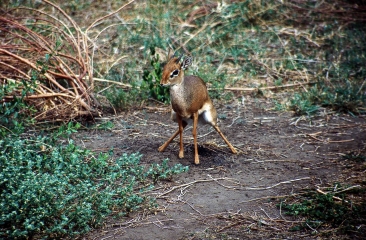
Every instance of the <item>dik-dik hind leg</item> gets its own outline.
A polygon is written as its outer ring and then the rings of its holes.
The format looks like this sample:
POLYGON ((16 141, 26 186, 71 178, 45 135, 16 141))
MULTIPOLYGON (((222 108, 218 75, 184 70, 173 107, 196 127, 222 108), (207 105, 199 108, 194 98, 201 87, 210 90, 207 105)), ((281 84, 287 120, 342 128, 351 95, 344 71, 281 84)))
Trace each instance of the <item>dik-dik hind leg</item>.
MULTIPOLYGON (((163 152, 174 139, 179 133, 180 132, 179 129, 178 127, 178 129, 165 143, 158 148, 159 153, 160 152, 163 152)), ((184 121, 182 121, 183 129, 187 126, 187 123, 184 121)))
POLYGON ((197 112, 193 114, 193 133, 194 143, 194 147, 195 153, 194 151, 195 161, 194 159, 195 164, 199 164, 200 161, 199 160, 198 150, 197 141, 197 132, 198 116, 198 112, 197 112))
POLYGON ((237 154, 237 151, 231 144, 223 134, 220 130, 218 126, 217 125, 213 125, 213 126, 215 129, 220 135, 225 142, 228 146, 231 149, 232 153, 237 154))

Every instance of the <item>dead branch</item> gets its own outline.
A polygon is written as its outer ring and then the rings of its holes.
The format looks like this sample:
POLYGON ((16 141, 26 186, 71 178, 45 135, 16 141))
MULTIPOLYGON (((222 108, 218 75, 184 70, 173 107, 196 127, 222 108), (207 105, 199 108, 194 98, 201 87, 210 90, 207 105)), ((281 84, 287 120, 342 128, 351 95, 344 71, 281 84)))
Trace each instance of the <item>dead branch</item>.
POLYGON ((244 189, 249 190, 266 190, 271 189, 275 187, 279 186, 283 184, 286 184, 291 183, 297 181, 308 180, 311 178, 309 177, 304 177, 302 178, 301 178, 290 180, 280 182, 275 184, 271 186, 265 187, 247 187, 244 189))
POLYGON ((44 9, 18 8, 18 14, 22 11, 33 12, 36 16, 32 22, 28 18, 6 14, 0 17, 0 30, 4 36, 0 41, 0 83, 4 85, 13 84, 16 88, 7 93, 0 101, 5 102, 21 97, 29 104, 34 106, 37 112, 33 113, 33 118, 38 121, 68 121, 77 117, 99 116, 100 112, 98 111, 99 103, 95 98, 93 92, 93 70, 88 61, 90 57, 88 53, 89 39, 78 25, 59 7, 53 3, 45 0, 46 4, 52 7, 54 11, 50 14, 44 9), (22 97, 25 84, 34 91, 22 97), (42 31, 47 26, 48 32, 42 31))
MULTIPOLYGON (((251 88, 233 87, 225 87, 224 89, 226 90, 237 91, 256 92, 266 90, 279 90, 288 88, 301 87, 305 85, 312 85, 317 83, 315 82, 306 82, 304 83, 285 84, 284 85, 278 86, 261 87, 257 88, 251 88)), ((214 89, 210 89, 208 90, 212 90, 214 89)))

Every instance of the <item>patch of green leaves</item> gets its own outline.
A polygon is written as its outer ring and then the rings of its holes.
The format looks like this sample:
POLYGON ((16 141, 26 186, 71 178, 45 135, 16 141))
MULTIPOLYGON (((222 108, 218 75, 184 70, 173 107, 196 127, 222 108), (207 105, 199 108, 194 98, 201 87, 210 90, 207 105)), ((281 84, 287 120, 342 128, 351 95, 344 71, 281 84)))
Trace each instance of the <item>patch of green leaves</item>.
POLYGON ((319 107, 316 105, 314 103, 311 99, 311 95, 310 97, 307 93, 295 93, 293 97, 290 101, 290 103, 289 108, 294 111, 298 115, 310 115, 315 113, 318 111, 319 107))
POLYGON ((34 108, 26 104, 24 100, 28 93, 33 93, 33 89, 36 88, 36 81, 39 75, 36 71, 33 71, 32 77, 32 81, 30 83, 26 81, 17 82, 10 80, 0 86, 0 100, 7 96, 11 96, 13 100, 2 102, 0 105, 0 136, 3 137, 11 132, 17 134, 23 132, 26 125, 32 122, 31 118, 29 117, 31 112, 35 112, 34 108), (17 97, 17 95, 13 93, 18 90, 21 89, 21 95, 17 97))
POLYGON ((336 228, 344 232, 353 231, 357 232, 357 226, 366 220, 364 216, 366 216, 365 202, 356 204, 347 199, 346 195, 333 193, 322 194, 317 192, 310 191, 295 202, 291 204, 282 202, 279 205, 284 213, 288 215, 301 217, 305 220, 302 224, 294 226, 291 230, 296 231, 308 229, 314 230, 322 226, 330 226, 336 228), (343 201, 335 200, 334 196, 337 196, 343 201))
MULTIPOLYGON (((141 93, 138 87, 138 86, 137 82, 133 82, 130 84, 132 88, 126 89, 120 88, 117 84, 111 87, 104 84, 102 84, 97 88, 99 89, 103 87, 106 87, 102 90, 101 90, 103 94, 107 99, 112 106, 116 109, 121 110, 128 108, 130 106, 135 104, 141 100, 141 93)), ((114 68, 112 68, 108 73, 105 78, 116 82, 122 82, 122 73, 118 71, 114 68)))
POLYGON ((155 49, 154 47, 150 47, 150 54, 151 52, 150 62, 151 70, 145 70, 143 74, 143 81, 141 85, 141 90, 145 92, 147 96, 162 102, 167 103, 170 101, 169 87, 164 87, 160 85, 160 81, 162 77, 162 68, 160 64, 159 57, 159 55, 155 55, 155 49))
POLYGON ((326 83, 320 83, 316 85, 309 89, 309 91, 300 93, 295 93, 293 97, 290 101, 290 109, 294 110, 296 114, 301 115, 308 115, 316 113, 320 106, 324 107, 328 107, 335 111, 344 112, 352 114, 359 114, 365 112, 366 102, 366 84, 356 80, 351 81, 345 80, 346 81, 324 84, 326 83))
POLYGON ((351 152, 351 153, 344 155, 342 158, 346 160, 349 160, 360 163, 365 162, 366 162, 366 156, 362 155, 363 154, 357 153, 351 152))
POLYGON ((278 111, 285 111, 286 109, 286 108, 285 104, 282 104, 276 100, 273 101, 275 106, 274 107, 275 110, 278 111))
POLYGON ((82 125, 78 122, 68 122, 67 124, 63 124, 54 132, 53 132, 52 136, 54 140, 57 140, 59 138, 69 138, 71 134, 76 133, 81 126, 82 125))
POLYGON ((110 121, 107 121, 103 122, 99 124, 98 124, 93 128, 97 129, 104 130, 109 130, 113 129, 114 125, 114 123, 110 121))
POLYGON ((155 163, 154 162, 146 173, 146 175, 151 177, 154 181, 155 182, 158 180, 163 180, 161 179, 167 180, 171 180, 173 176, 174 175, 188 171, 188 166, 184 166, 180 164, 174 165, 173 167, 169 167, 168 164, 168 159, 165 159, 161 164, 155 163))
MULTIPOLYGON (((166 160, 160 165, 142 166, 140 163, 141 155, 137 153, 129 155, 125 154, 117 158, 113 157, 113 152, 95 154, 88 150, 78 147, 70 139, 66 145, 59 145, 57 139, 41 136, 25 139, 14 137, 0 140, 0 238, 52 238, 73 237, 87 232, 93 228, 101 225, 107 216, 115 214, 119 216, 126 215, 139 208, 144 204, 151 204, 152 199, 142 195, 140 183, 147 184, 153 187, 153 180, 169 178, 173 175, 188 170, 181 165, 169 167, 166 160)), ((58 132, 69 134, 77 126, 73 124, 58 132)))

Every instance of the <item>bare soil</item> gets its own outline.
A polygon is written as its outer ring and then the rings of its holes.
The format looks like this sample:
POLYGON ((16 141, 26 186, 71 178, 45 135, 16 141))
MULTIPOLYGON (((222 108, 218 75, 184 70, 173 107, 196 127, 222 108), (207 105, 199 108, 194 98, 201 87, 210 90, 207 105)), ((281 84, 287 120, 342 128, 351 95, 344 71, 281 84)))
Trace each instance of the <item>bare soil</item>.
MULTIPOLYGON (((274 238, 285 239, 350 239, 363 238, 359 235, 351 236, 336 236, 335 231, 328 229, 326 235, 321 229, 298 232, 288 230, 298 222, 283 213, 279 207, 280 199, 295 195, 305 189, 321 189, 332 186, 337 182, 346 183, 352 186, 365 186, 365 163, 359 164, 341 159, 343 155, 352 152, 366 154, 366 120, 364 116, 354 116, 325 112, 315 117, 296 117, 290 112, 275 111, 271 100, 248 98, 243 102, 236 102, 226 105, 216 104, 219 115, 219 126, 228 139, 240 152, 236 155, 232 154, 215 130, 209 126, 199 126, 198 131, 199 152, 201 164, 195 166, 191 127, 187 127, 184 133, 185 139, 185 158, 178 159, 178 138, 162 153, 157 151, 158 147, 166 141, 177 128, 177 124, 171 121, 168 106, 157 106, 145 107, 140 110, 127 112, 108 118, 116 124, 112 131, 104 131, 98 130, 81 133, 74 139, 80 144, 95 151, 107 151, 113 147, 116 154, 139 152, 143 154, 142 163, 160 162, 167 157, 172 165, 179 163, 189 166, 189 172, 175 176, 171 181, 160 181, 151 195, 157 198, 158 208, 152 211, 138 211, 123 219, 111 219, 103 228, 95 230, 83 238, 88 239, 269 239, 274 238)), ((361 231, 365 232, 366 225, 360 225, 361 231)))

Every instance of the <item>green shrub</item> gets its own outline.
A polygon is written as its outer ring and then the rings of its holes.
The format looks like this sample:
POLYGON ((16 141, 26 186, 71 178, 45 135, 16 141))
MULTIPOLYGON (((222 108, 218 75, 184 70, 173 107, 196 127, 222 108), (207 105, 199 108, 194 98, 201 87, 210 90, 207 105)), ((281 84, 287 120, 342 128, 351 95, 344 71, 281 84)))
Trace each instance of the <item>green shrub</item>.
POLYGON ((162 68, 160 64, 159 56, 157 54, 155 57, 155 49, 154 47, 150 47, 151 58, 150 63, 152 70, 145 70, 143 74, 143 81, 141 85, 141 90, 145 92, 147 96, 162 102, 167 103, 170 101, 169 87, 164 87, 160 85, 160 81, 162 77, 162 68))
MULTIPOLYGON (((188 170, 180 166, 168 167, 165 160, 162 166, 154 165, 145 167, 139 164, 142 155, 137 153, 129 155, 124 154, 114 160, 112 151, 108 153, 102 153, 96 156, 90 151, 76 146, 70 139, 66 145, 60 145, 52 138, 41 136, 24 139, 14 136, 0 141, 0 238, 52 238, 71 237, 88 232, 92 228, 100 225, 107 216, 117 213, 121 216, 126 215, 145 204, 152 204, 152 199, 142 195, 143 189, 137 190, 141 181, 146 186, 154 187, 150 179, 156 180, 156 175, 160 179, 169 178, 174 174, 188 170)), ((73 129, 73 125, 66 128, 73 129)))
POLYGON ((290 109, 294 110, 298 115, 302 115, 306 114, 309 115, 314 113, 318 111, 319 106, 332 108, 332 110, 354 114, 359 114, 365 112, 366 100, 366 85, 359 81, 355 80, 352 81, 347 80, 340 82, 336 82, 332 84, 319 83, 313 87, 307 92, 295 93, 293 97, 290 101, 290 109))
POLYGON ((347 154, 342 157, 345 160, 349 160, 360 163, 365 162, 366 162, 366 156, 362 154, 353 152, 351 152, 347 154))
MULTIPOLYGON (((130 106, 135 104, 141 101, 141 94, 137 82, 131 82, 131 88, 127 89, 120 88, 118 84, 111 87, 106 84, 98 84, 98 90, 101 89, 102 93, 107 99, 109 102, 115 109, 122 110, 126 109, 130 106)), ((123 74, 115 69, 118 67, 111 69, 105 77, 106 79, 117 82, 122 82, 122 78, 123 74)))
POLYGON ((173 176, 173 175, 188 171, 188 166, 183 167, 180 163, 172 167, 168 167, 168 159, 165 159, 161 164, 155 163, 154 162, 146 173, 147 176, 151 176, 155 183, 158 180, 171 180, 173 176))
POLYGON ((342 201, 335 200, 334 197, 336 194, 332 193, 323 194, 311 191, 301 196, 297 203, 289 204, 281 202, 281 207, 285 214, 293 216, 300 216, 304 218, 304 223, 294 226, 291 230, 315 229, 324 226, 329 226, 334 227, 343 232, 353 231, 357 233, 357 226, 366 220, 364 217, 366 213, 365 202, 358 203, 354 203, 347 199, 345 194, 338 194, 342 201))
POLYGON ((313 101, 311 101, 310 96, 306 93, 295 93, 293 97, 290 101, 290 103, 289 108, 294 111, 298 115, 309 115, 313 114, 318 111, 319 108, 316 104, 315 106, 313 101))
POLYGON ((10 101, 5 101, 0 104, 0 137, 3 137, 12 132, 18 134, 23 132, 26 125, 33 121, 29 118, 29 113, 35 111, 33 107, 27 105, 24 100, 25 96, 29 93, 33 93, 33 90, 36 86, 35 82, 39 75, 34 71, 32 74, 32 80, 31 85, 25 81, 17 82, 9 80, 5 83, 0 85, 0 101, 4 99, 5 96, 11 96, 14 98, 10 101), (21 93, 20 97, 16 97, 13 93, 21 88, 21 93))

